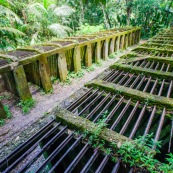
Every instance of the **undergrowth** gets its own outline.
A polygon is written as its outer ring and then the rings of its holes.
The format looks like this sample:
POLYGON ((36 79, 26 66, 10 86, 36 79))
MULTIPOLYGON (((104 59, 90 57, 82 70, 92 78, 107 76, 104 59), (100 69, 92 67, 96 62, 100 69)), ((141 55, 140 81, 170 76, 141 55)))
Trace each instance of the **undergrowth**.
POLYGON ((160 152, 159 150, 161 146, 161 141, 157 142, 152 138, 154 134, 149 134, 145 136, 140 137, 132 141, 133 142, 129 141, 124 142, 121 146, 117 146, 117 144, 113 143, 109 144, 111 145, 106 144, 106 141, 102 140, 100 137, 100 135, 103 129, 107 127, 106 120, 108 115, 108 111, 104 112, 101 119, 97 121, 97 127, 98 127, 94 134, 91 134, 87 131, 85 131, 83 137, 88 141, 91 146, 102 151, 106 154, 109 155, 112 161, 116 162, 118 157, 121 158, 122 162, 126 164, 129 164, 129 166, 134 167, 140 168, 143 170, 150 171, 148 172, 155 173, 161 172, 164 173, 173 173, 173 153, 167 154, 166 163, 162 163, 155 159, 155 155, 160 152), (155 150, 152 149, 154 145, 155 145, 157 149, 155 150))
POLYGON ((32 99, 29 99, 25 101, 21 100, 18 105, 19 106, 20 106, 24 114, 25 113, 26 114, 30 112, 33 107, 35 106, 36 102, 36 101, 32 99))

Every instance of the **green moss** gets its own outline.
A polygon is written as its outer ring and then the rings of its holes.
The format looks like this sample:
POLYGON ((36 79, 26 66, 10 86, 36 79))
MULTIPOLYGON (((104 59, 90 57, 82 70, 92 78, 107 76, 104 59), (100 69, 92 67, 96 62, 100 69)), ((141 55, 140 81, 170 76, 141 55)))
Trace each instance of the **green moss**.
POLYGON ((151 106, 155 105, 160 108, 162 108, 166 107, 168 111, 169 110, 172 110, 173 106, 173 99, 168 98, 154 95, 137 90, 129 88, 115 84, 101 81, 100 80, 96 80, 92 82, 91 82, 85 85, 88 86, 89 86, 110 92, 115 94, 120 93, 127 97, 132 99, 132 101, 139 101, 144 102, 145 105, 147 99, 147 105, 151 106))

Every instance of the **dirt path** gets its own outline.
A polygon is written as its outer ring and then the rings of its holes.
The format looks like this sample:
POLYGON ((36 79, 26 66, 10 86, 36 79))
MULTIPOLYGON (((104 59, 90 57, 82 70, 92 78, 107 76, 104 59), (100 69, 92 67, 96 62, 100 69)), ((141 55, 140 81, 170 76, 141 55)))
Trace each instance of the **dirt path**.
POLYGON ((71 84, 69 85, 63 85, 59 83, 54 84, 54 92, 53 94, 49 94, 43 95, 43 93, 41 92, 37 92, 37 93, 33 95, 33 97, 37 102, 36 106, 32 109, 30 113, 26 115, 23 114, 20 109, 16 106, 12 107, 11 110, 13 115, 12 119, 7 120, 6 124, 4 126, 0 127, 0 149, 10 141, 12 140, 17 141, 19 137, 18 135, 22 132, 27 128, 31 126, 34 122, 38 121, 38 119, 46 117, 46 112, 47 112, 53 107, 67 98, 73 93, 79 89, 87 82, 91 80, 97 76, 110 66, 112 64, 118 60, 121 55, 126 53, 130 51, 133 47, 134 49, 136 47, 134 46, 123 52, 112 59, 108 59, 107 61, 103 61, 102 66, 100 67, 95 67, 95 70, 91 72, 85 72, 84 76, 82 78, 74 79, 73 79, 71 84))

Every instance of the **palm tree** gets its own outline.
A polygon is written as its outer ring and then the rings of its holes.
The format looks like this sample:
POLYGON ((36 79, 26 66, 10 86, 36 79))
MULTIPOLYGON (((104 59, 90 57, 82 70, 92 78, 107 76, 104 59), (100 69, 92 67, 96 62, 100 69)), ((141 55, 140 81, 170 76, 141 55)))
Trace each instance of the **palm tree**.
POLYGON ((5 51, 14 48, 14 47, 17 43, 19 38, 25 34, 16 28, 15 27, 15 23, 19 25, 23 24, 19 17, 11 10, 3 5, 0 5, 0 38, 0 51, 5 51))
POLYGON ((73 12, 74 14, 74 9, 66 5, 59 7, 55 4, 52 4, 48 6, 46 0, 44 0, 44 2, 43 4, 39 3, 34 3, 30 5, 29 6, 27 10, 28 21, 29 23, 31 22, 32 23, 32 27, 31 29, 35 31, 33 35, 32 34, 32 39, 31 44, 34 44, 36 40, 40 37, 45 36, 48 38, 51 36, 62 37, 67 36, 68 33, 72 31, 70 27, 68 27, 69 21, 69 17, 73 12))

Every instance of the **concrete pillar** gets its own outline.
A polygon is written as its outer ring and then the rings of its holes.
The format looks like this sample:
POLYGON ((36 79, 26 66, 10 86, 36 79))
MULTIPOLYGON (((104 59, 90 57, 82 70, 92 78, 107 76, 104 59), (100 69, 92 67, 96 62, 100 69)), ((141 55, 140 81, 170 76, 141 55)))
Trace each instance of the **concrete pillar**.
POLYGON ((96 62, 99 62, 101 59, 101 41, 99 41, 97 42, 96 53, 96 59, 95 57, 96 62))
POLYGON ((21 65, 19 66, 14 68, 13 72, 16 86, 18 94, 21 100, 25 101, 32 98, 29 88, 28 84, 24 70, 23 66, 21 65))
POLYGON ((110 54, 113 54, 115 49, 115 38, 116 37, 112 38, 110 45, 110 54))
POLYGON ((120 47, 120 36, 117 36, 115 40, 116 43, 115 48, 115 52, 118 51, 119 51, 120 47))
POLYGON ((7 117, 6 113, 3 106, 1 102, 0 103, 0 119, 6 119, 7 117))
POLYGON ((81 69, 81 56, 80 47, 78 46, 77 45, 74 49, 74 55, 73 59, 74 63, 74 70, 76 73, 80 71, 81 69))
POLYGON ((3 78, 5 83, 5 88, 12 93, 16 95, 18 95, 15 83, 14 76, 12 71, 10 71, 8 72, 3 74, 3 78))
POLYGON ((87 46, 87 48, 85 58, 85 65, 86 67, 90 67, 92 64, 92 48, 90 42, 87 46))
POLYGON ((58 63, 58 68, 60 79, 62 82, 66 81, 67 73, 68 75, 67 64, 65 54, 65 52, 61 52, 60 54, 59 52, 58 63))
POLYGON ((53 89, 51 79, 49 73, 50 70, 49 69, 47 58, 45 55, 41 55, 43 56, 39 59, 39 70, 41 81, 43 88, 46 93, 51 91, 53 89))
POLYGON ((109 39, 107 38, 106 38, 104 43, 103 54, 103 59, 105 60, 109 59, 108 58, 109 44, 109 39))

